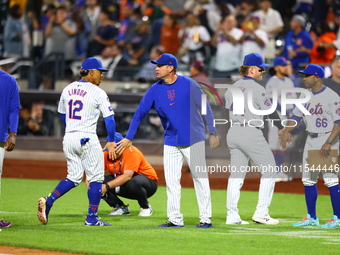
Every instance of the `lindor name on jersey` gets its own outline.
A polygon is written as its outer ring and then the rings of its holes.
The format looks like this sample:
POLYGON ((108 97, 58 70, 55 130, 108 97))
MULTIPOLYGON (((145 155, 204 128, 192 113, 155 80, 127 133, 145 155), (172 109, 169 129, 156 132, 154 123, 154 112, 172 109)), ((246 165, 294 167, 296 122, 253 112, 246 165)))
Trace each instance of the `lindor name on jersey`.
POLYGON ((78 95, 84 97, 87 93, 85 90, 81 89, 72 89, 68 90, 68 92, 69 96, 74 95, 78 95))

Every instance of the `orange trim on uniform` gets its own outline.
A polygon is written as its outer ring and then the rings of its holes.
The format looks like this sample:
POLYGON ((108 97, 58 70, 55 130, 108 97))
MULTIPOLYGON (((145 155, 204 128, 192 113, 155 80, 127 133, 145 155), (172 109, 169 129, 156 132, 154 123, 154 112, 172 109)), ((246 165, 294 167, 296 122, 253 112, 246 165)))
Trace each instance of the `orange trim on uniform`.
POLYGON ((56 197, 60 197, 60 195, 59 191, 55 190, 53 190, 52 193, 54 193, 58 196, 56 197))

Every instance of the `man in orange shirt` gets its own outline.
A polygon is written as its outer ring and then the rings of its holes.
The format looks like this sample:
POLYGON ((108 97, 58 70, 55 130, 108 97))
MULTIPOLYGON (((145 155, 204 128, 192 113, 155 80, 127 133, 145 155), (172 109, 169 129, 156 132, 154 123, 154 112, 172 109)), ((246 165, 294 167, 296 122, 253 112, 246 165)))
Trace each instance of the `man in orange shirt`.
MULTIPOLYGON (((114 208, 109 215, 117 215, 130 214, 129 208, 117 197, 119 196, 137 200, 140 206, 140 212, 137 216, 152 216, 152 209, 146 198, 150 197, 155 193, 158 187, 157 183, 158 179, 157 175, 153 167, 148 162, 140 150, 134 146, 125 149, 121 155, 117 155, 117 158, 113 161, 109 159, 107 150, 104 153, 105 167, 111 174, 106 175, 102 187, 102 197, 110 206, 114 208)), ((116 142, 120 141, 123 138, 121 134, 116 132, 115 136, 116 142)))

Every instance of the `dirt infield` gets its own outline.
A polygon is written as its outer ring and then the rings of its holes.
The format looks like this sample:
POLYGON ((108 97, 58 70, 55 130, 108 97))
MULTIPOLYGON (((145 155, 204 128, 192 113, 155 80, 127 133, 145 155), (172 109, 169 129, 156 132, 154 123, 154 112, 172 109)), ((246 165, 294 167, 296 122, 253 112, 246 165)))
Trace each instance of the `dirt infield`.
MULTIPOLYGON (((10 246, 4 246, 0 245, 0 255, 4 254, 7 255, 30 255, 75 255, 77 254, 69 253, 57 252, 41 250, 25 248, 14 247, 10 246)), ((1 237, 1 231, 0 233, 0 239, 1 237)))
MULTIPOLYGON (((4 168, 3 177, 18 178, 38 179, 61 180, 65 178, 66 174, 66 161, 21 160, 15 159, 4 159, 4 168)), ((300 178, 297 178, 289 182, 282 182, 276 183, 275 192, 288 193, 303 194, 304 189, 300 178)), ((242 190, 253 191, 258 191, 260 180, 260 174, 250 176, 253 178, 246 178, 242 190)), ((216 174, 211 176, 214 178, 210 178, 210 184, 212 189, 221 189, 225 190, 227 186, 227 178, 217 178, 216 174)), ((183 171, 181 182, 182 187, 193 187, 193 182, 190 174, 183 169, 183 171)), ((158 185, 165 186, 163 166, 154 166, 157 172, 159 179, 158 185)), ((323 181, 319 180, 318 185, 319 194, 327 195, 329 192, 327 188, 323 185, 323 181)))

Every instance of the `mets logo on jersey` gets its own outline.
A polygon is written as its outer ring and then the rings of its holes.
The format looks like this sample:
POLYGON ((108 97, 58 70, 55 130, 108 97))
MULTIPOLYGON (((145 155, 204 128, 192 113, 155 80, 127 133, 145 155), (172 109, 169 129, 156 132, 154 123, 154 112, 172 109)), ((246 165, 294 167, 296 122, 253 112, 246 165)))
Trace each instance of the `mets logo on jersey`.
POLYGON ((336 112, 336 114, 340 116, 340 107, 338 107, 335 112, 336 112))
POLYGON ((269 98, 265 98, 264 101, 264 105, 269 106, 271 105, 271 100, 269 98))
POLYGON ((167 94, 168 98, 170 101, 174 101, 175 99, 176 93, 175 95, 175 90, 173 89, 171 90, 167 90, 167 94))

